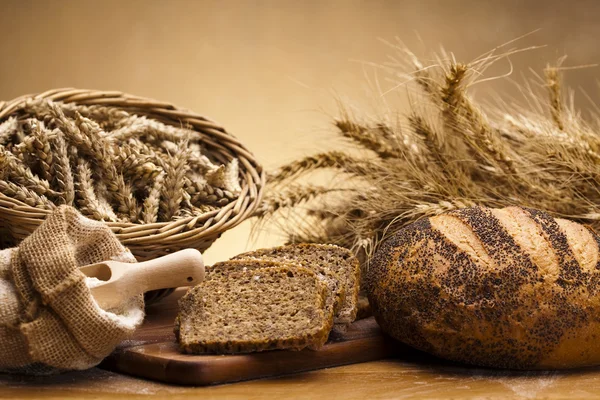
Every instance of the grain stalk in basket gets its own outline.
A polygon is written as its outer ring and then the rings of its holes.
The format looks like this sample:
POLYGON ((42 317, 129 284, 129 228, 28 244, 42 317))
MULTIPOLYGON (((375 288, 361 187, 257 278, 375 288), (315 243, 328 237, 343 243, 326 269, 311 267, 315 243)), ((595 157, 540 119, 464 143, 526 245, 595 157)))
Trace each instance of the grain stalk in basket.
POLYGON ((77 177, 78 205, 80 210, 83 214, 96 220, 105 221, 117 221, 118 219, 111 208, 102 203, 98 198, 94 189, 96 185, 92 178, 92 171, 89 165, 89 163, 82 159, 80 159, 77 168, 77 177))
POLYGON ((163 191, 164 173, 161 173, 156 177, 153 185, 148 195, 144 201, 142 211, 142 221, 145 223, 153 223, 157 221, 159 209, 161 192, 163 191))
POLYGON ((270 174, 268 195, 258 215, 263 223, 285 209, 286 220, 281 225, 291 242, 325 242, 345 246, 364 256, 372 254, 382 240, 417 219, 475 205, 502 207, 514 204, 544 210, 555 216, 565 217, 600 228, 600 182, 597 171, 600 162, 598 126, 584 120, 571 102, 566 103, 561 93, 561 61, 545 71, 546 94, 537 93, 528 83, 520 88, 531 106, 529 110, 512 106, 482 107, 469 96, 469 87, 478 81, 490 64, 507 57, 493 51, 470 63, 461 63, 444 54, 432 66, 423 66, 412 54, 401 48, 404 57, 394 66, 395 76, 406 82, 406 75, 397 73, 397 67, 413 69, 407 74, 425 101, 413 102, 406 118, 400 122, 393 116, 370 120, 357 117, 346 111, 333 123, 337 133, 353 146, 292 161, 270 174), (305 191, 300 180, 319 170, 330 170, 347 178, 332 181, 331 190, 351 187, 357 190, 354 195, 334 198, 326 192, 300 207, 297 200, 305 191), (283 191, 284 185, 293 185, 291 191, 283 191))
POLYGON ((51 149, 54 153, 54 161, 51 167, 50 173, 54 178, 55 184, 59 190, 63 193, 64 202, 63 203, 67 205, 73 205, 75 194, 75 189, 73 175, 71 169, 67 144, 63 138, 58 135, 52 140, 51 149))
POLYGON ((42 195, 38 195, 36 192, 11 182, 3 180, 0 180, 0 192, 1 192, 22 202, 32 207, 46 209, 51 209, 55 207, 46 197, 42 195))
POLYGON ((180 205, 183 199, 184 180, 188 167, 187 161, 189 156, 188 140, 181 140, 178 145, 176 150, 171 155, 166 167, 167 174, 164 181, 159 210, 167 220, 176 215, 180 208, 180 205))
POLYGON ((64 103, 60 105, 62 109, 68 116, 73 117, 77 113, 87 118, 97 122, 105 131, 114 130, 127 124, 128 119, 132 117, 129 113, 122 109, 114 107, 110 107, 99 105, 86 105, 71 103, 64 103))
POLYGON ((0 124, 0 145, 4 145, 8 143, 10 139, 13 134, 18 128, 18 120, 14 117, 10 117, 5 121, 0 124))
POLYGON ((115 162, 119 172, 125 175, 133 181, 132 186, 143 186, 153 181, 156 176, 161 173, 163 169, 154 163, 152 155, 143 155, 139 150, 137 145, 133 145, 128 143, 125 143, 120 146, 120 151, 116 158, 115 162))
POLYGON ((12 179, 17 183, 34 192, 40 195, 58 195, 55 191, 51 189, 48 181, 40 178, 31 171, 31 169, 14 155, 3 148, 0 148, 0 166, 2 167, 3 175, 6 175, 12 179))

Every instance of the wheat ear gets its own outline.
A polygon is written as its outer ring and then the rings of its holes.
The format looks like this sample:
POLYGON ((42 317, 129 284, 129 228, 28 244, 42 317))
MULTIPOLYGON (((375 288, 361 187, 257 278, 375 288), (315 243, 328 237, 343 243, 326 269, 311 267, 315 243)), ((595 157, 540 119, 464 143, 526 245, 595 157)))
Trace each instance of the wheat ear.
POLYGON ((203 204, 215 204, 221 206, 225 205, 236 198, 236 195, 229 191, 209 184, 204 177, 196 174, 191 174, 187 176, 186 175, 184 188, 186 193, 190 195, 190 203, 194 206, 200 207, 203 204))
POLYGON ((167 162, 169 158, 169 155, 159 151, 153 146, 149 144, 144 142, 137 138, 130 138, 126 143, 134 149, 138 153, 142 156, 147 156, 150 161, 151 159, 153 163, 164 170, 167 162))
POLYGON ((78 179, 77 182, 78 204, 80 211, 84 214, 97 220, 108 221, 112 222, 117 221, 117 216, 111 211, 107 212, 106 208, 101 205, 94 191, 94 183, 92 177, 92 171, 88 163, 84 160, 80 159, 76 167, 78 179))
POLYGON ((99 123, 99 125, 106 129, 119 126, 131 116, 128 112, 120 108, 108 106, 94 105, 89 106, 85 105, 70 103, 62 103, 61 105, 64 110, 69 113, 72 118, 78 113, 83 116, 99 123))
POLYGON ((39 123, 34 129, 30 137, 33 139, 32 146, 35 154, 39 162, 42 178, 50 181, 52 177, 52 171, 55 160, 51 148, 49 134, 43 123, 39 123))
POLYGON ((284 181, 292 179, 299 175, 308 173, 319 169, 332 168, 339 169, 344 172, 360 174, 367 173, 367 164, 364 160, 356 158, 340 151, 332 151, 305 157, 287 164, 281 167, 276 171, 269 175, 269 184, 278 184, 284 181))
POLYGON ((96 183, 96 196, 98 200, 98 209, 103 213, 119 221, 123 221, 123 219, 119 219, 108 200, 109 196, 108 195, 108 191, 105 184, 101 181, 96 183))
POLYGON ((0 180, 0 192, 7 196, 18 200, 32 207, 44 209, 52 209, 56 206, 44 196, 37 193, 27 188, 5 180, 0 180))
POLYGON ((487 164, 491 163, 501 169, 505 174, 518 174, 511 157, 507 155, 508 150, 490 126, 485 116, 471 101, 467 96, 463 87, 469 71, 468 65, 460 63, 452 63, 445 77, 445 84, 441 89, 442 110, 447 129, 451 130, 462 136, 463 140, 469 145, 473 152, 473 156, 479 161, 487 164))
POLYGON ((119 141, 123 142, 128 140, 140 137, 145 131, 147 124, 148 119, 146 117, 134 115, 132 115, 127 118, 121 121, 118 127, 109 133, 112 140, 119 141))
POLYGON ((194 151, 190 154, 189 161, 190 169, 197 172, 201 173, 205 173, 214 169, 218 167, 210 161, 206 156, 202 154, 198 151, 194 151))
POLYGON ((171 154, 165 169, 166 175, 164 181, 164 185, 160 203, 160 213, 162 220, 167 221, 171 219, 179 210, 181 201, 183 200, 183 192, 186 173, 188 169, 187 160, 189 156, 189 150, 187 147, 188 140, 179 141, 178 150, 175 154, 171 154))
POLYGON ((564 130, 563 115, 563 103, 562 101, 559 68, 548 66, 544 71, 545 75, 546 83, 548 90, 550 105, 550 110, 552 118, 557 128, 562 131, 564 130))
POLYGON ((34 167, 38 162, 36 155, 36 150, 34 144, 36 138, 32 135, 25 135, 22 131, 17 131, 23 136, 16 145, 10 145, 5 147, 10 150, 14 156, 31 168, 36 168, 34 167))
POLYGON ((56 107, 60 108, 61 112, 68 118, 75 118, 77 114, 89 119, 96 121, 104 128, 111 128, 117 125, 131 116, 124 110, 116 107, 97 105, 86 105, 71 103, 56 102, 45 99, 30 99, 25 104, 22 111, 30 116, 34 116, 43 120, 49 122, 55 118, 54 112, 50 109, 50 103, 56 107))
POLYGON ((4 169, 7 176, 15 182, 31 190, 40 195, 48 195, 57 196, 60 194, 51 189, 48 181, 40 178, 32 173, 31 169, 2 146, 0 149, 0 166, 4 169))
MULTIPOLYGON (((71 168, 67 145, 62 135, 57 135, 56 138, 51 141, 51 147, 54 151, 54 161, 51 167, 51 174, 57 187, 63 194, 64 203, 68 205, 73 205, 75 194, 75 189, 73 175, 71 168)), ((57 128, 54 132, 61 133, 57 128)))
POLYGON ((136 182, 142 181, 144 183, 152 181, 162 170, 162 168, 156 165, 152 156, 141 154, 137 148, 127 143, 120 145, 120 150, 116 159, 117 168, 120 172, 129 177, 132 184, 136 185, 136 182))
POLYGON ((83 137, 87 139, 81 143, 88 142, 85 148, 96 155, 95 162, 99 164, 103 183, 104 183, 108 189, 109 196, 117 202, 119 215, 121 217, 127 218, 130 222, 137 222, 139 210, 137 202, 133 195, 132 187, 125 182, 123 175, 118 172, 113 162, 114 156, 114 151, 102 133, 101 129, 95 122, 88 119, 77 114, 77 125, 83 137))
POLYGON ((152 223, 157 222, 160 200, 160 196, 162 192, 163 188, 164 178, 165 175, 164 172, 158 175, 155 179, 154 183, 147 196, 143 203, 142 214, 142 221, 145 223, 152 223))
POLYGON ((384 158, 396 157, 401 156, 397 149, 390 144, 390 138, 387 133, 391 130, 384 126, 374 128, 370 128, 352 121, 346 116, 335 120, 334 123, 341 135, 352 140, 361 146, 376 153, 379 157, 384 158))
POLYGON ((147 117, 134 115, 130 117, 118 128, 111 132, 110 136, 115 140, 123 141, 133 138, 148 137, 149 141, 156 142, 167 141, 176 143, 182 140, 189 140, 189 131, 184 129, 178 128, 147 117))
POLYGON ((270 196, 265 199, 255 214, 257 216, 262 217, 273 214, 282 209, 295 207, 300 204, 330 193, 344 191, 352 191, 352 189, 341 189, 312 185, 290 185, 286 191, 279 192, 272 191, 270 196))
POLYGON ((5 145, 11 141, 13 136, 18 130, 18 121, 16 117, 10 117, 5 121, 0 124, 0 145, 5 145))

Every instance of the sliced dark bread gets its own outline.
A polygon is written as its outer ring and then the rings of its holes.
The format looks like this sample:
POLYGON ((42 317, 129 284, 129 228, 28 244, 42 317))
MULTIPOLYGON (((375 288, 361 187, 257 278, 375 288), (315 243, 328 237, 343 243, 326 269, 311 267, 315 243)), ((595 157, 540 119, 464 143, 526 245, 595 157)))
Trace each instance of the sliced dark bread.
POLYGON ((210 273, 211 277, 189 291, 179 302, 180 312, 175 323, 175 332, 181 351, 188 353, 243 353, 279 349, 301 350, 308 347, 317 349, 326 342, 332 326, 332 320, 324 311, 329 289, 313 271, 300 267, 280 266, 223 274, 210 273))
MULTIPOLYGON (((302 267, 300 263, 289 261, 285 262, 265 259, 237 259, 217 263, 205 269, 205 279, 211 279, 216 276, 219 277, 227 276, 233 273, 253 270, 261 268, 269 268, 286 266, 289 267, 302 267)), ((337 300, 336 294, 340 291, 345 294, 343 286, 339 281, 339 277, 327 268, 313 268, 313 265, 304 267, 316 273, 318 278, 326 284, 329 289, 327 298, 325 304, 325 313, 333 319, 335 314, 339 311, 341 305, 337 300)))
POLYGON ((248 259, 268 259, 277 261, 298 263, 305 267, 318 271, 328 269, 337 274, 345 290, 345 295, 341 307, 334 317, 335 324, 349 324, 355 320, 357 312, 360 272, 359 262, 350 250, 334 245, 310 244, 295 244, 290 245, 258 250, 241 254, 231 260, 248 259))

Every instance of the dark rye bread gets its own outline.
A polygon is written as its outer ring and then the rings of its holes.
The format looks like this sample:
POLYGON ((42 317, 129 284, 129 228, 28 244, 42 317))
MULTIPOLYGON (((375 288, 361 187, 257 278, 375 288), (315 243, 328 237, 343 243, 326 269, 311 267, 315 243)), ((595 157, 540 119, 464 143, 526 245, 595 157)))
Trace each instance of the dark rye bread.
POLYGON ((175 332, 180 348, 183 352, 196 354, 209 353, 244 353, 278 349, 300 350, 308 347, 319 348, 326 342, 333 322, 325 314, 324 309, 328 288, 313 271, 300 267, 287 267, 283 266, 251 270, 224 275, 213 274, 211 278, 203 282, 189 291, 179 302, 180 311, 175 324, 175 332))
POLYGON ((295 244, 290 245, 258 250, 241 254, 231 260, 246 259, 269 259, 278 261, 298 263, 305 267, 318 271, 324 271, 328 269, 334 272, 339 278, 345 291, 345 295, 342 301, 341 306, 334 319, 335 324, 348 324, 356 320, 360 273, 359 263, 350 250, 334 245, 308 244, 295 244))
POLYGON ((600 237, 584 225, 551 216, 545 212, 519 207, 497 209, 474 207, 420 220, 399 231, 382 244, 371 261, 366 278, 369 300, 378 323, 387 334, 414 347, 447 359, 484 366, 520 369, 553 369, 600 365, 600 237))
MULTIPOLYGON (((205 280, 213 279, 214 277, 225 278, 231 274, 265 268, 273 268, 284 267, 297 268, 302 267, 300 264, 291 262, 283 262, 270 260, 256 259, 244 259, 240 260, 231 260, 217 263, 205 269, 205 280)), ((328 319, 333 320, 336 309, 336 298, 334 294, 340 286, 337 276, 334 277, 323 274, 310 268, 306 268, 316 273, 318 278, 328 287, 327 296, 325 303, 325 313, 328 319)))

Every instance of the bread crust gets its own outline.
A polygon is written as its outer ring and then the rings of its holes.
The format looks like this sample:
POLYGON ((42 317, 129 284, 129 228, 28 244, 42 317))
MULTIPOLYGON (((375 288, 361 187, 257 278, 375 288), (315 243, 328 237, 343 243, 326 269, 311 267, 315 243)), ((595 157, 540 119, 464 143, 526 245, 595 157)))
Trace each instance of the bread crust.
POLYGON ((593 250, 570 247, 567 235, 575 229, 564 231, 556 220, 544 212, 523 208, 518 208, 538 229, 505 222, 503 214, 490 209, 475 207, 447 214, 471 230, 478 242, 471 246, 452 234, 445 235, 448 227, 435 229, 430 219, 422 219, 410 225, 383 243, 371 262, 366 278, 369 300, 377 320, 386 333, 414 347, 451 360, 484 366, 521 369, 570 368, 600 364, 600 298, 600 263, 593 269, 580 267, 578 260, 597 260, 599 237, 594 234, 593 250), (539 265, 543 259, 540 254, 528 254, 545 247, 548 257, 556 257, 558 270, 552 273, 552 264, 539 265), (530 235, 524 238, 547 246, 520 246, 514 238, 519 234, 530 235), (486 251, 483 257, 477 255, 479 245, 486 251))

